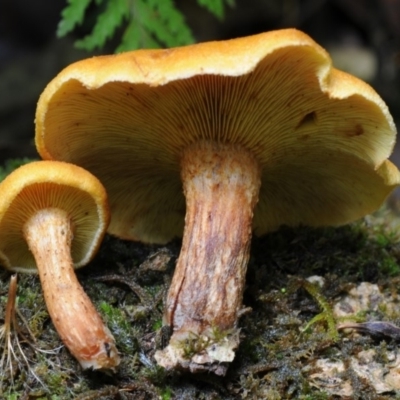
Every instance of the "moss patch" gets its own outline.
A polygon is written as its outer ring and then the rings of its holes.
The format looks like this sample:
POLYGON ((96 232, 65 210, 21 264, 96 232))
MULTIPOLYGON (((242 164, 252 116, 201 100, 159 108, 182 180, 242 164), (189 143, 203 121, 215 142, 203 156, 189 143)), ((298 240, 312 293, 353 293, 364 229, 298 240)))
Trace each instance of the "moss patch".
MULTIPOLYGON (((395 345, 389 341, 384 344, 365 335, 348 341, 342 332, 337 336, 329 310, 333 300, 348 292, 350 288, 363 281, 378 283, 383 290, 398 296, 400 250, 397 233, 393 229, 397 216, 384 210, 375 216, 345 227, 320 229, 299 228, 295 229, 283 228, 279 231, 261 238, 254 237, 243 304, 253 310, 240 318, 241 344, 225 378, 208 375, 185 375, 167 372, 155 364, 153 357, 155 350, 161 348, 167 343, 169 334, 162 326, 163 299, 169 284, 180 245, 178 241, 165 246, 147 246, 106 237, 97 257, 88 267, 78 271, 78 277, 115 336, 122 360, 116 374, 89 371, 83 372, 61 343, 47 315, 38 278, 34 276, 20 276, 18 286, 18 319, 22 335, 19 340, 31 367, 18 360, 14 362, 12 381, 8 371, 2 371, 3 380, 1 398, 8 399, 164 399, 329 399, 328 395, 310 384, 309 376, 314 372, 315 359, 340 355, 344 361, 361 349, 374 348, 383 360, 387 350, 395 345), (323 276, 325 284, 322 292, 317 285, 310 286, 306 279, 313 275, 323 276), (30 339, 29 328, 35 339, 30 339)), ((355 398, 376 398, 372 388, 354 376, 355 398)), ((9 274, 3 270, 0 274, 0 309, 4 310, 7 298, 9 274)), ((383 308, 376 317, 383 321, 389 319, 383 308)), ((393 398, 392 394, 380 395, 380 399, 393 398)), ((368 320, 371 315, 363 315, 362 320, 368 320)), ((390 319, 395 322, 396 316, 391 314, 390 319)))

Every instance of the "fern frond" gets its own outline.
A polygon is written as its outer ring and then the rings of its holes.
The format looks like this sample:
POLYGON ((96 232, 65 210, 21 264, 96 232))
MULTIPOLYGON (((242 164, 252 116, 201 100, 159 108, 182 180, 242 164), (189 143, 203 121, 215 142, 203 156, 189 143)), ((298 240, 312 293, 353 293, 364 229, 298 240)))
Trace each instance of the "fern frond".
POLYGON ((176 9, 172 0, 135 0, 130 11, 130 22, 123 35, 122 41, 121 45, 117 48, 117 52, 130 50, 134 48, 157 48, 161 46, 173 47, 193 43, 194 39, 190 30, 185 23, 184 17, 179 10, 176 9))
POLYGON ((147 7, 147 14, 143 15, 141 19, 141 22, 148 31, 153 34, 159 43, 164 44, 168 47, 174 47, 193 43, 194 41, 191 31, 185 23, 185 19, 181 12, 176 8, 172 0, 165 0, 161 1, 157 0, 141 0, 147 7))
POLYGON ((107 39, 111 38, 116 30, 129 15, 129 7, 128 9, 126 0, 108 0, 106 8, 98 17, 95 25, 91 33, 75 43, 76 47, 90 51, 94 49, 103 47, 107 39))
POLYGON ((77 25, 81 25, 83 21, 86 9, 88 8, 92 0, 67 0, 68 5, 62 10, 61 17, 62 17, 58 25, 56 33, 58 37, 62 37, 73 30, 77 25))
MULTIPOLYGON (((78 25, 82 24, 85 17, 85 13, 92 2, 100 9, 97 20, 91 33, 83 38, 75 42, 75 46, 89 51, 103 47, 106 41, 113 36, 117 28, 126 24, 121 43, 117 48, 117 52, 125 51, 140 48, 154 48, 162 46, 171 47, 186 45, 195 42, 192 33, 186 23, 183 15, 176 7, 173 0, 67 0, 68 5, 62 12, 62 18, 58 26, 57 35, 61 37, 72 31, 78 25)), ((233 5, 235 0, 197 0, 197 2, 222 20, 225 5, 233 5)))
POLYGON ((134 49, 143 48, 156 48, 160 46, 152 37, 136 20, 132 19, 129 23, 123 34, 122 38, 121 43, 117 48, 115 52, 117 53, 127 51, 134 49))
POLYGON ((234 4, 234 0, 197 0, 198 4, 202 6, 221 20, 223 19, 225 10, 225 3, 229 5, 229 6, 233 6, 234 4))

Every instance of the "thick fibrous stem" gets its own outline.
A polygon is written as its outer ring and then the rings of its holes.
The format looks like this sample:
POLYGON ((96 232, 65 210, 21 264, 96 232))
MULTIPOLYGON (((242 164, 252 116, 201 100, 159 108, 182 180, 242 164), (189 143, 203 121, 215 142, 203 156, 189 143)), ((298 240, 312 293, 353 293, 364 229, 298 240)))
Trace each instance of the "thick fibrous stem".
POLYGON ((74 272, 70 249, 73 236, 73 228, 69 217, 65 211, 54 208, 47 208, 37 212, 24 224, 24 234, 30 249, 35 258, 41 282, 48 311, 55 327, 65 345, 80 363, 83 368, 104 369, 112 369, 119 364, 119 357, 115 345, 114 339, 88 297, 79 283, 74 272))
POLYGON ((212 366, 234 359, 234 350, 238 346, 237 324, 238 314, 242 306, 242 298, 249 255, 253 210, 257 202, 260 184, 260 169, 258 163, 247 150, 233 145, 204 143, 199 143, 186 149, 181 162, 183 183, 187 209, 182 247, 168 295, 164 322, 172 327, 173 333, 169 346, 155 356, 157 361, 166 368, 183 367, 194 371, 204 369, 213 370, 217 373, 225 373, 221 370, 212 366), (185 347, 185 343, 193 343, 194 338, 201 342, 194 345, 193 354, 185 347))

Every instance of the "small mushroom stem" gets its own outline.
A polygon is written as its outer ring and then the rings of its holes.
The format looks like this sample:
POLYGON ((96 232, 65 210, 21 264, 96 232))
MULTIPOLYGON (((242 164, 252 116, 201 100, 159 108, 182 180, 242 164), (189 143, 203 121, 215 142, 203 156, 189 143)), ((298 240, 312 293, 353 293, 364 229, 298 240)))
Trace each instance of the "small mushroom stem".
POLYGON ((91 301, 82 288, 75 274, 70 250, 73 238, 73 225, 66 211, 55 208, 46 208, 35 213, 24 225, 24 234, 29 247, 35 258, 48 311, 53 323, 63 342, 72 354, 79 362, 83 368, 104 369, 114 369, 119 363, 119 358, 114 339, 110 332, 103 322, 91 301))
POLYGON ((169 369, 179 367, 193 371, 211 370, 218 374, 224 374, 226 369, 221 363, 232 361, 234 357, 234 350, 239 343, 237 325, 238 315, 242 307, 242 299, 250 247, 253 211, 258 199, 260 184, 260 168, 256 159, 246 150, 237 146, 202 142, 185 149, 181 163, 181 173, 186 201, 186 216, 182 247, 168 295, 165 316, 165 323, 172 327, 172 337, 167 348, 156 353, 156 358, 159 364, 169 369))

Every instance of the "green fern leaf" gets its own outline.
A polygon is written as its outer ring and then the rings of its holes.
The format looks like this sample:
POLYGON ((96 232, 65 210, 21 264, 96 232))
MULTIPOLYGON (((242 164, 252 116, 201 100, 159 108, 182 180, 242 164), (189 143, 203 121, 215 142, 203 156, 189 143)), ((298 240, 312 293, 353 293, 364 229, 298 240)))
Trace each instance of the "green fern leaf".
POLYGON ((142 37, 141 27, 133 20, 131 20, 124 32, 121 41, 120 45, 116 48, 116 53, 127 51, 134 49, 140 48, 143 42, 142 37))
POLYGON ((156 48, 160 46, 145 29, 135 20, 131 20, 124 32, 122 37, 121 44, 116 48, 116 53, 127 51, 140 48, 156 48))
POLYGON ((129 9, 126 0, 108 0, 106 8, 98 17, 95 25, 91 33, 75 43, 76 47, 90 51, 94 49, 103 47, 107 39, 111 38, 116 30, 129 15, 129 9))
POLYGON ((234 4, 234 0, 197 0, 199 5, 203 6, 204 7, 218 18, 221 19, 224 17, 224 3, 226 2, 228 5, 233 6, 234 4))
POLYGON ((68 0, 68 4, 63 10, 61 14, 62 19, 60 21, 57 28, 57 37, 62 37, 73 30, 76 25, 81 25, 86 11, 92 0, 68 0))
POLYGON ((121 45, 117 48, 117 52, 125 51, 140 48, 157 48, 163 45, 169 47, 173 47, 193 43, 194 41, 191 31, 186 24, 183 16, 180 11, 176 9, 172 0, 136 0, 131 11, 131 20, 123 35, 121 45))
MULTIPOLYGON (((191 30, 186 24, 184 16, 176 7, 173 0, 67 0, 67 6, 62 12, 62 16, 57 32, 58 37, 64 36, 71 31, 84 20, 86 10, 93 1, 100 11, 96 23, 91 33, 83 38, 75 42, 75 46, 90 51, 94 49, 103 47, 106 41, 113 36, 117 28, 126 24, 121 43, 117 48, 117 52, 125 51, 143 47, 152 48, 163 46, 174 47, 193 43, 194 39, 191 30)), ((233 5, 235 0, 197 0, 200 5, 206 8, 219 18, 223 18, 225 5, 233 5)))
POLYGON ((162 44, 168 47, 174 47, 195 42, 190 30, 185 23, 184 17, 178 9, 176 9, 172 0, 165 0, 161 1, 157 0, 141 0, 137 3, 141 5, 139 14, 137 16, 138 23, 140 23, 149 34, 154 35, 155 39, 159 43, 158 47, 162 44))

